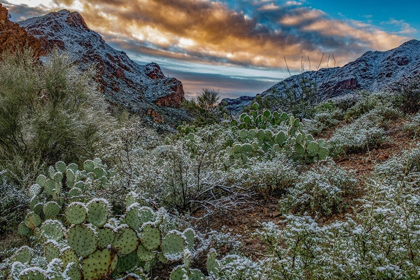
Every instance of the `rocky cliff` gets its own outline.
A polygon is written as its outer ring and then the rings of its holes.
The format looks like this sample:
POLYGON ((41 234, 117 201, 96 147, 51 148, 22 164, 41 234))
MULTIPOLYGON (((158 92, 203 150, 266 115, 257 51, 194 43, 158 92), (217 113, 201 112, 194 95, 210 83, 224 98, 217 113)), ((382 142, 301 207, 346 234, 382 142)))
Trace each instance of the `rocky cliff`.
POLYGON ((8 11, 0 2, 0 53, 3 53, 5 51, 10 51, 12 52, 27 46, 33 49, 36 56, 40 56, 44 53, 40 47, 40 41, 33 36, 27 34, 25 28, 21 27, 17 24, 10 21, 8 11))
MULTIPOLYGON (((366 53, 358 59, 342 67, 322 69, 318 71, 309 71, 283 80, 261 94, 262 98, 272 97, 281 99, 287 92, 295 91, 300 99, 305 88, 311 87, 316 89, 315 93, 317 100, 324 100, 355 91, 356 90, 367 90, 372 92, 383 91, 391 91, 398 90, 405 81, 420 74, 420 41, 412 40, 405 43, 399 47, 385 52, 371 51, 366 53)), ((236 99, 224 99, 227 104, 227 108, 234 112, 238 112, 245 106, 251 103, 254 98, 242 98, 236 99)))
POLYGON ((107 44, 99 34, 89 29, 85 21, 79 13, 64 10, 57 12, 53 12, 41 17, 32 18, 19 23, 26 30, 29 35, 33 36, 39 40, 40 48, 43 52, 48 53, 55 47, 70 54, 81 70, 85 70, 95 64, 96 72, 96 79, 100 86, 100 89, 110 103, 122 106, 134 112, 150 112, 150 110, 159 111, 164 107, 179 108, 184 98, 184 90, 181 82, 174 78, 165 77, 158 64, 140 65, 130 59, 124 52, 116 50, 107 44))

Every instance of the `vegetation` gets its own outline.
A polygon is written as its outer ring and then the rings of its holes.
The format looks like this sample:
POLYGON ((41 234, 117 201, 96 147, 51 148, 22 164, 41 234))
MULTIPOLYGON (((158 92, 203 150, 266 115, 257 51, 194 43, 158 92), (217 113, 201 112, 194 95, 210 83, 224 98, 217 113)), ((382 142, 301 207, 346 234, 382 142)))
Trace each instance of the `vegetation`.
POLYGON ((145 127, 137 115, 116 119, 106 113, 106 107, 89 76, 79 73, 65 56, 56 53, 43 63, 33 60, 30 53, 26 52, 5 59, 0 72, 0 153, 0 235, 0 278, 17 279, 282 279, 416 279, 420 277, 419 194, 420 176, 419 111, 404 111, 404 94, 357 92, 321 103, 307 103, 297 117, 290 108, 270 108, 267 104, 255 102, 240 115, 227 119, 216 105, 219 93, 205 89, 196 100, 187 102, 186 107, 198 116, 195 123, 180 125, 177 133, 160 135, 155 128, 145 127))

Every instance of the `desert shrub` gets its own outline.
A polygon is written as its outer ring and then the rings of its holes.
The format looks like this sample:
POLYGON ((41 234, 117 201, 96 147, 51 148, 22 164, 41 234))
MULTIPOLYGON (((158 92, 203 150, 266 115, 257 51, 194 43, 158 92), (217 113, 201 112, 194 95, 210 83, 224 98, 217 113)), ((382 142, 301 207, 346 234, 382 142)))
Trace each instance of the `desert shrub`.
POLYGON ((20 221, 29 203, 29 198, 19 187, 12 184, 8 183, 4 177, 5 171, 0 172, 0 230, 0 236, 5 236, 9 233, 13 232, 20 221))
POLYGON ((328 143, 329 143, 331 151, 334 156, 338 156, 358 152, 367 151, 376 147, 378 147, 387 141, 385 130, 379 126, 380 124, 380 118, 375 114, 368 114, 370 113, 364 115, 352 123, 337 129, 328 143))
POLYGON ((54 163, 59 160, 81 162, 87 157, 92 156, 95 150, 95 145, 100 142, 105 146, 106 140, 103 131, 112 121, 107 115, 105 102, 96 89, 91 77, 91 72, 80 73, 68 57, 55 52, 42 64, 35 60, 34 55, 30 50, 13 54, 3 54, 0 72, 0 168, 9 169, 9 174, 13 174, 15 179, 24 181, 29 174, 37 174, 42 167, 54 163))
POLYGON ((410 118, 410 119, 404 126, 404 130, 409 132, 413 134, 415 136, 419 136, 420 134, 420 113, 418 113, 410 118))
POLYGON ((252 160, 248 163, 250 168, 239 168, 232 171, 232 175, 228 177, 234 178, 233 180, 246 188, 250 188, 266 195, 282 194, 287 189, 294 185, 298 179, 298 167, 294 162, 287 158, 283 153, 273 158, 262 161, 258 160, 252 160))
POLYGON ((385 184, 380 181, 369 181, 366 189, 366 193, 352 216, 348 215, 345 221, 337 221, 330 224, 320 225, 311 217, 291 215, 287 216, 284 225, 277 225, 271 222, 265 223, 262 229, 257 231, 257 235, 266 243, 271 254, 269 261, 269 267, 272 279, 301 279, 302 275, 308 279, 416 279, 420 277, 420 233, 418 229, 420 225, 420 213, 418 202, 420 198, 418 187, 401 182, 392 184, 385 184))
POLYGON ((183 102, 182 107, 195 117, 194 124, 197 126, 202 126, 208 124, 212 124, 220 122, 222 118, 224 113, 226 113, 222 106, 217 106, 220 98, 220 93, 213 89, 209 89, 205 88, 198 95, 196 99, 186 100, 183 102))
POLYGON ((323 112, 315 114, 314 119, 315 120, 320 123, 321 123, 326 127, 332 127, 338 124, 339 122, 339 121, 333 111, 331 114, 330 112, 323 112))
POLYGON ((397 108, 399 103, 397 94, 383 93, 373 93, 371 94, 367 92, 363 92, 359 94, 363 97, 353 106, 347 110, 345 116, 345 120, 349 122, 353 121, 377 107, 382 106, 382 108, 397 108))
POLYGON ((348 205, 345 201, 345 198, 356 192, 357 180, 352 178, 343 170, 331 163, 330 165, 317 167, 310 170, 300 175, 298 183, 294 186, 287 189, 287 194, 278 202, 282 213, 293 213, 315 215, 319 217, 327 217, 342 212, 347 209, 348 205))
POLYGON ((357 103, 362 97, 363 96, 359 93, 353 93, 349 94, 341 95, 331 99, 331 101, 334 105, 334 107, 343 112, 345 112, 347 111, 357 103))
POLYGON ((415 184, 420 183, 420 145, 418 147, 409 151, 405 151, 401 154, 397 155, 385 162, 376 166, 375 169, 375 174, 386 181, 394 184, 398 182, 405 181, 406 183, 415 184))
POLYGON ((417 113, 420 109, 420 77, 418 76, 414 76, 416 77, 410 78, 402 87, 402 89, 399 93, 400 108, 404 113, 409 114, 417 113))

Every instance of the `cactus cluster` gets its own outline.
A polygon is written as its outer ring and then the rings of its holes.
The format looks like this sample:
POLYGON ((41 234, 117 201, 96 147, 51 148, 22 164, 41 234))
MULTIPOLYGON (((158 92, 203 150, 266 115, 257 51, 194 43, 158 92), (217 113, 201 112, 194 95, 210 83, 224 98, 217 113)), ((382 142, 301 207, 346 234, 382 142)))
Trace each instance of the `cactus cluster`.
MULTIPOLYGON (((246 163, 249 157, 263 155, 269 152, 281 151, 285 152, 294 159, 309 162, 320 159, 322 160, 329 156, 329 151, 326 147, 324 140, 316 140, 309 134, 304 133, 302 124, 300 120, 287 113, 281 111, 272 113, 267 110, 258 115, 254 109, 250 115, 244 113, 240 117, 239 122, 235 121, 232 124, 236 132, 237 138, 233 145, 226 148, 227 155, 232 159, 239 159, 242 163, 246 163)), ((252 106, 258 106, 257 103, 252 106)))
MULTIPOLYGON (((42 245, 44 258, 49 267, 41 267, 31 266, 32 250, 26 246, 19 249, 12 257, 11 279, 47 279, 67 279, 71 280, 92 279, 114 279, 118 278, 133 279, 133 272, 139 279, 147 279, 145 272, 149 271, 157 262, 172 263, 180 261, 184 258, 184 269, 188 275, 204 275, 200 272, 189 268, 190 261, 185 261, 185 255, 190 255, 190 251, 194 250, 195 233, 191 228, 182 232, 174 230, 167 232, 166 220, 162 211, 156 212, 148 207, 141 207, 137 201, 135 194, 131 193, 126 198, 126 210, 124 215, 117 218, 112 215, 111 208, 106 200, 95 198, 88 201, 84 195, 73 197, 68 195, 74 188, 62 188, 60 194, 54 195, 44 194, 44 186, 49 179, 45 176, 39 176, 36 184, 42 187, 40 192, 38 187, 33 187, 29 191, 34 194, 32 206, 24 221, 19 227, 19 233, 34 236, 34 240, 42 245), (41 210, 36 210, 38 204, 42 205, 41 210)), ((61 163, 50 169, 50 173, 55 177, 57 173, 67 174, 69 167, 61 163)), ((84 166, 85 171, 95 171, 95 161, 87 161, 84 166)), ((53 179, 55 183, 63 183, 68 177, 62 176, 58 182, 53 179)), ((73 174, 79 174, 77 167, 70 169, 73 174)), ((191 279, 205 279, 201 277, 191 279)))

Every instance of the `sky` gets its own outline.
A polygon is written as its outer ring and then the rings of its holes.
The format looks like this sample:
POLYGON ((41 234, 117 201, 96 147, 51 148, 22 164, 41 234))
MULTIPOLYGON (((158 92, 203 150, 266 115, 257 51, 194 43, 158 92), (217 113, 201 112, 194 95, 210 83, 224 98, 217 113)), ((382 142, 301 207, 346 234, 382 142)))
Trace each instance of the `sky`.
POLYGON ((420 7, 420 1, 396 0, 354 0, 350 1, 314 0, 139 0, 3 0, 2 3, 9 8, 13 22, 63 9, 80 12, 90 28, 99 33, 113 47, 124 51, 134 60, 140 63, 158 62, 165 74, 182 80, 187 96, 192 97, 204 88, 218 89, 223 97, 237 97, 243 95, 254 95, 262 92, 291 74, 328 67, 342 66, 370 50, 384 51, 394 48, 411 39, 419 39, 420 21, 418 14, 420 7))

